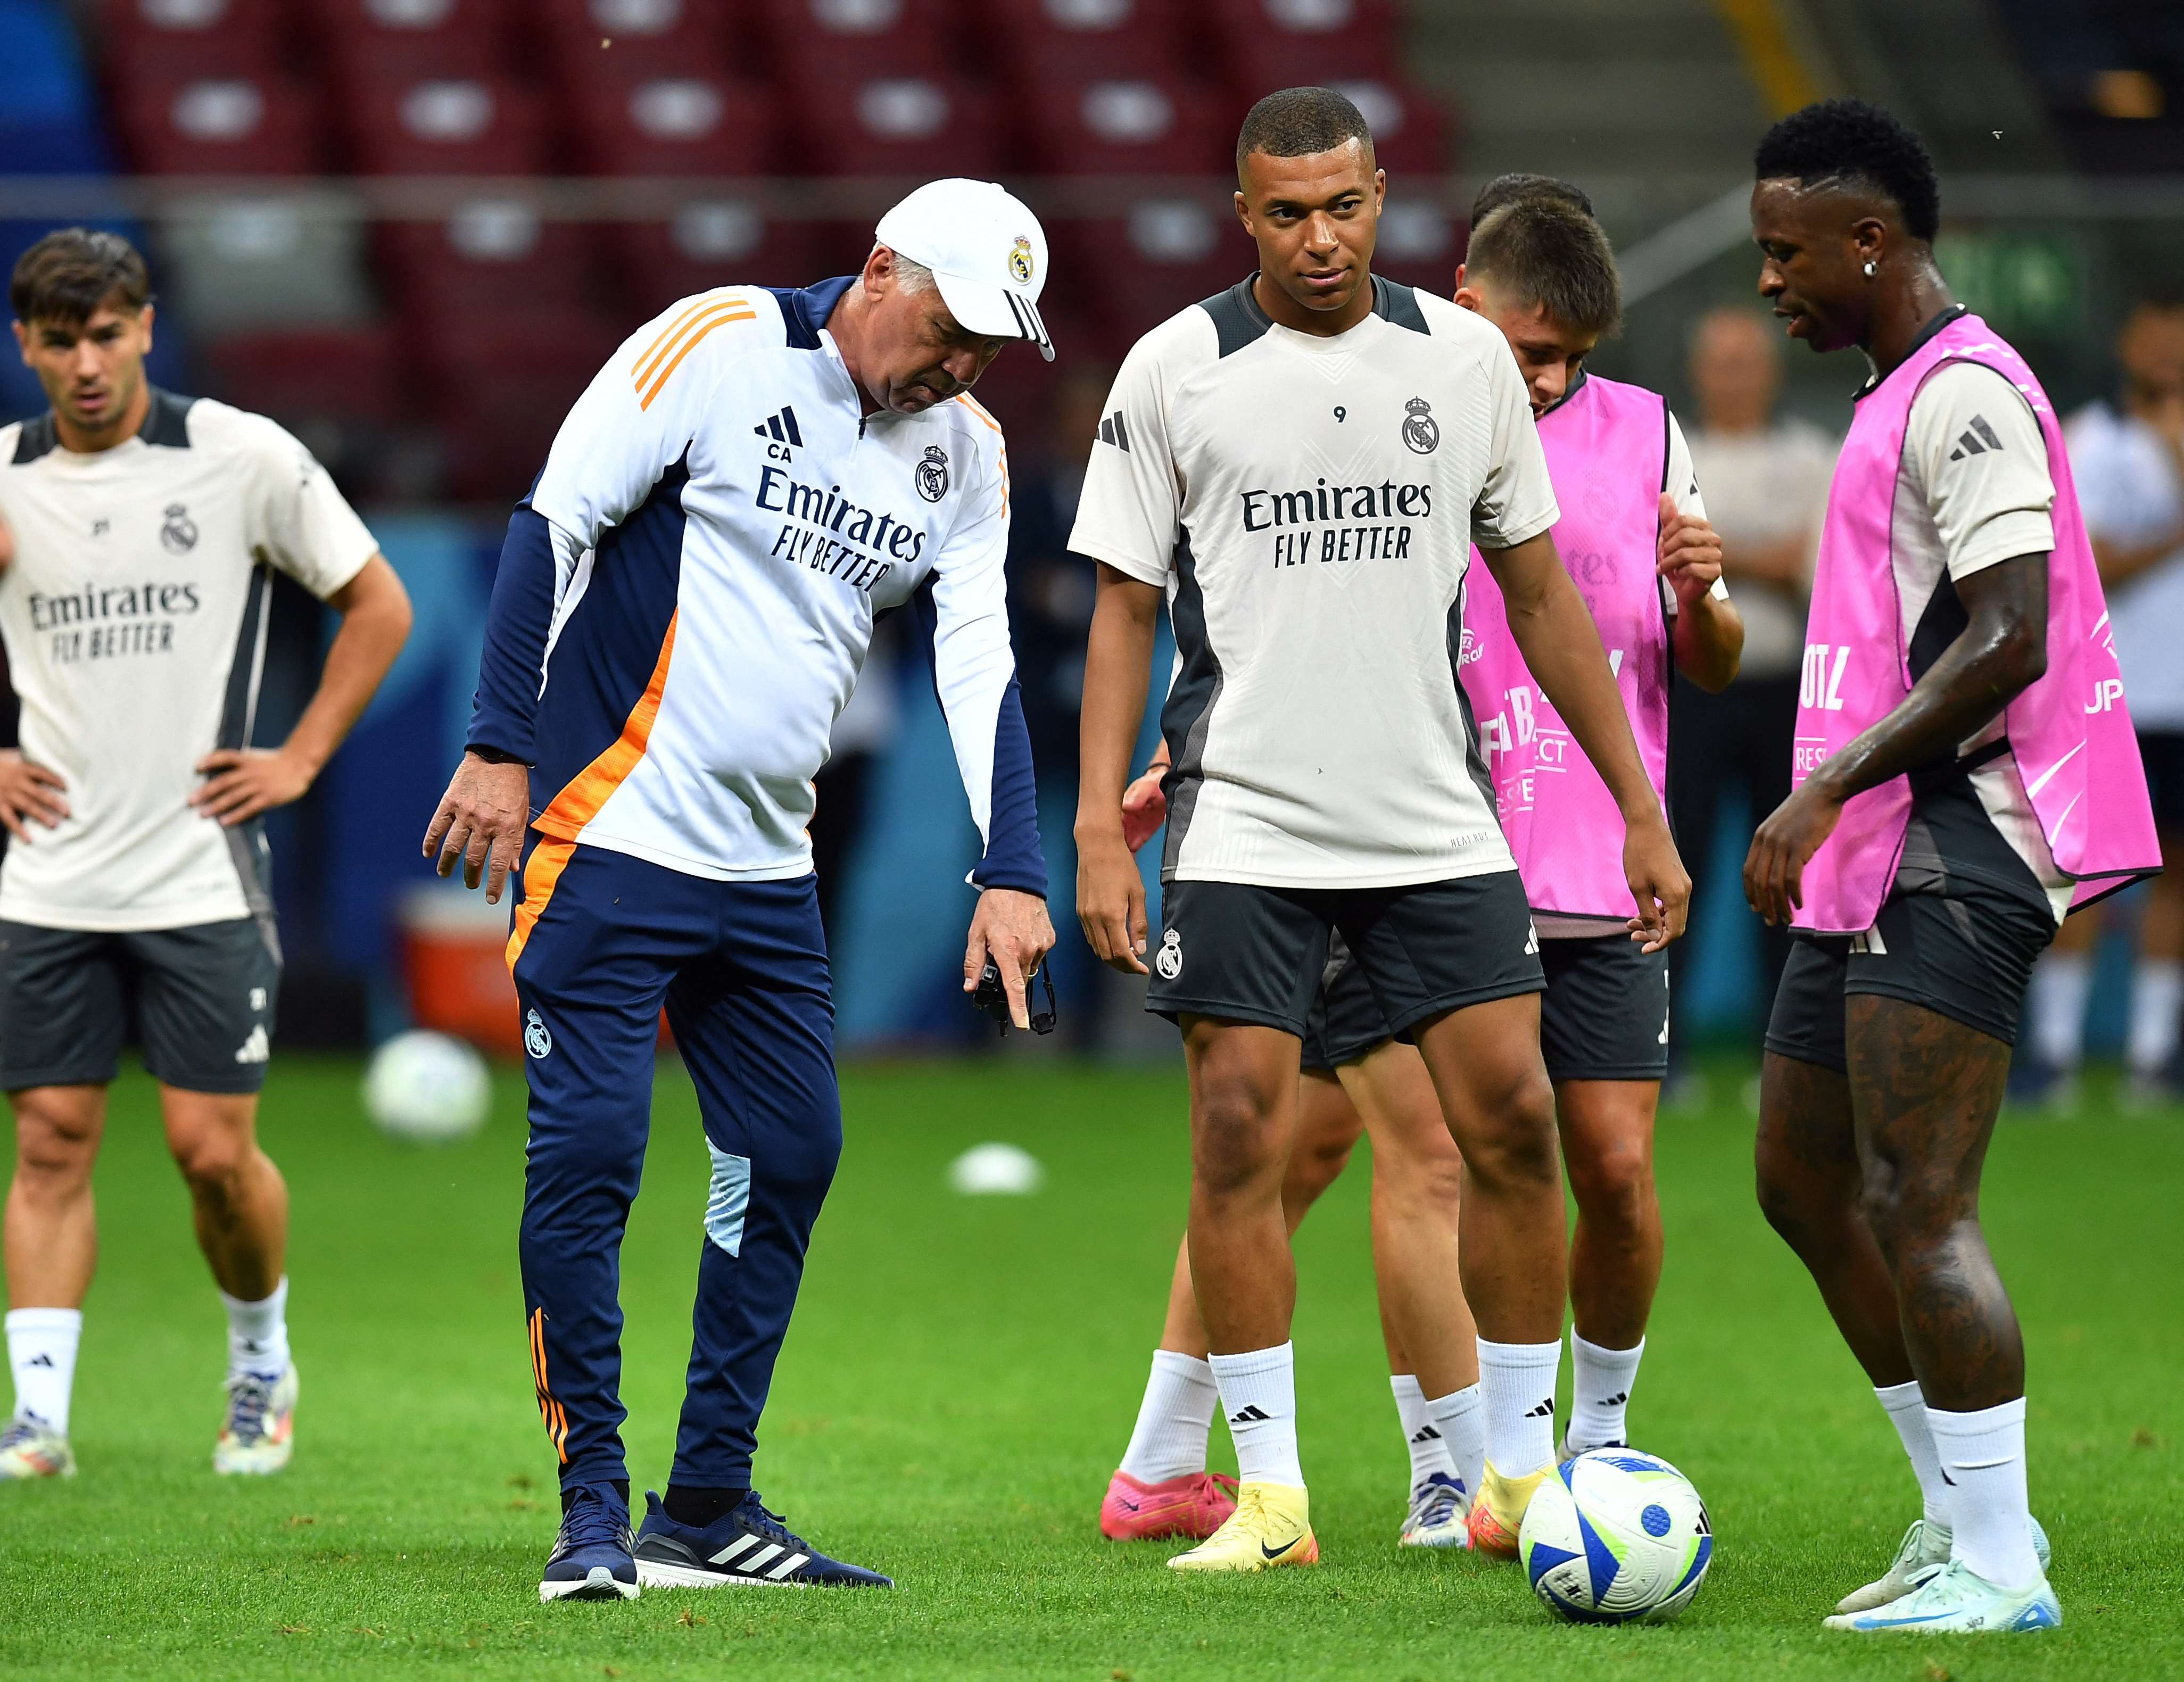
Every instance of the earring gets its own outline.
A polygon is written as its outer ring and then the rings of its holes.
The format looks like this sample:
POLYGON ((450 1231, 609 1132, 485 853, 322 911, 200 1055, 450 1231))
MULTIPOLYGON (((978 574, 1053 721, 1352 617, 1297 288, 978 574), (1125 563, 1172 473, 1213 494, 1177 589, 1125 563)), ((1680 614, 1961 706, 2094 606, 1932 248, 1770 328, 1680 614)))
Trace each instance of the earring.
POLYGON ((1864 276, 1869 281, 1875 278, 1876 274, 1876 263, 1869 259, 1863 266, 1864 276))

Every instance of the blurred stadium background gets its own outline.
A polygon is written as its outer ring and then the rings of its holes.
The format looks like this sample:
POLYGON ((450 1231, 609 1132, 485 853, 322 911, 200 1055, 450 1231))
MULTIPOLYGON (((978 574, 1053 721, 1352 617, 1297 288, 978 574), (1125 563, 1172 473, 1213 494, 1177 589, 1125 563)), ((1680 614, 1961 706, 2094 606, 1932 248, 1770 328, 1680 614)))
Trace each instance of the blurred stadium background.
MULTIPOLYGON (((1090 582, 1061 552, 1075 471, 1112 365, 1139 331, 1237 277, 1250 253, 1227 209, 1234 125, 1258 94, 1303 81, 1342 86, 1373 121, 1392 187, 1379 267, 1446 293, 1475 185, 1508 168, 1561 174, 1590 191, 1624 258, 1630 322, 1594 365, 1670 391, 1688 416, 1690 324, 1712 305, 1750 300, 1755 270, 1743 208, 1752 144, 1770 118, 1830 92, 1880 98, 1922 130, 1945 174, 1942 265, 1960 292, 2020 344, 2065 409, 2113 387, 2109 342, 2130 298, 2184 281, 2184 9, 2170 0, 1526 0, 1493 8, 1433 0, 0 0, 0 261, 53 226, 87 220, 138 237, 153 260, 161 305, 155 378, 275 415, 307 439, 364 510, 417 604, 416 632, 371 711, 310 797, 273 822, 289 971, 281 1028, 288 1045, 357 1046, 422 1016, 512 1037, 493 913, 431 883, 416 843, 461 743, 499 532, 569 401, 621 337, 671 298, 722 281, 799 284, 856 265, 877 214, 915 179, 956 173, 1002 179, 1041 211, 1056 255, 1044 302, 1061 359, 1005 354, 979 392, 1007 426, 1018 493, 1015 612, 1059 913, 1067 905, 1077 679, 1090 582)), ((823 783, 819 830, 845 1050, 967 1044, 981 1031, 956 989, 972 835, 922 660, 907 631, 878 651, 823 783)), ((1732 805, 1706 860, 1680 1031, 1751 1045, 1763 1005, 1754 929, 1734 883, 1752 815, 1732 805)), ((1116 1055, 1173 1054, 1069 933, 1059 960, 1072 1043, 1116 1055)), ((259 736, 277 741, 307 696, 325 629, 315 603, 284 584, 259 736)), ((1863 366, 1797 354, 1785 405, 1836 432, 1863 366)), ((2094 995, 2094 1049, 2115 1044, 2126 964, 2109 952, 2094 995)), ((0 412, 13 419, 43 404, 12 356, 0 370, 0 412)))

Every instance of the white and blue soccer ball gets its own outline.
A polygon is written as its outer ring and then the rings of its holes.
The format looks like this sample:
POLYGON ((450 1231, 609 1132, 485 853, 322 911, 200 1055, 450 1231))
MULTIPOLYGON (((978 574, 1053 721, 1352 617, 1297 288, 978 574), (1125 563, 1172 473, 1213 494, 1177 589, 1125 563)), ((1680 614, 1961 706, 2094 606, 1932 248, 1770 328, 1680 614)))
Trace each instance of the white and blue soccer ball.
POLYGON ((412 1142, 444 1143, 468 1137, 482 1126, 490 1106, 490 1076, 482 1056, 467 1043, 436 1032, 416 1030, 395 1036, 382 1045, 370 1059, 364 1084, 364 1102, 374 1122, 386 1133, 412 1142))
POLYGON ((1575 1623, 1613 1624, 1638 1620, 1666 1621, 1678 1616, 1696 1594, 1709 1566, 1713 1541, 1708 1517, 1696 1489, 1674 1467, 1656 1456, 1623 1447, 1592 1451, 1562 1463, 1539 1487, 1528 1506, 1519 1533, 1519 1557, 1536 1595, 1551 1610, 1575 1623))

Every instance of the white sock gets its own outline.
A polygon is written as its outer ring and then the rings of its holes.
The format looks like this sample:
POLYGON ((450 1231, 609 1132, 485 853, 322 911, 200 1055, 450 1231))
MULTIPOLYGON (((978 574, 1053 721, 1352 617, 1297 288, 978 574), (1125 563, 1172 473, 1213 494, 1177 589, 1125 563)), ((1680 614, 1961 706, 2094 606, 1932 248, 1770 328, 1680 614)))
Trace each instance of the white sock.
POLYGON ((289 1282, 284 1275, 270 1296, 258 1302, 246 1302, 220 1293, 229 1317, 229 1375, 248 1372, 263 1376, 276 1376, 286 1371, 291 1359, 285 1312, 289 1282))
POLYGON ((1575 1453, 1613 1444, 1627 1445, 1626 1408, 1645 1345, 1642 1335, 1637 1345, 1627 1350, 1613 1350, 1594 1345, 1579 1335, 1574 1327, 1569 1336, 1573 1363, 1573 1410, 1566 1440, 1575 1453))
POLYGON ((82 1323, 81 1311, 55 1308, 25 1308, 6 1313, 5 1329, 15 1392, 14 1417, 34 1417, 64 1436, 69 1429, 72 1382, 82 1323))
POLYGON ((1914 1379, 1892 1387, 1875 1387, 1874 1393, 1896 1429, 1914 1470, 1924 1498, 1924 1518, 1927 1524, 1950 1530, 1953 1523, 1949 1489, 1943 1478, 1937 1451, 1927 1419, 1927 1412, 1919 1384, 1914 1379))
POLYGON ((1405 1498, 1437 1473, 1452 1478, 1459 1474, 1415 1374, 1394 1374, 1390 1380, 1409 1456, 1410 1478, 1405 1498))
POLYGON ((1142 1483, 1153 1484, 1205 1471, 1211 1420, 1217 1398, 1212 1370, 1206 1361, 1167 1350, 1156 1350, 1135 1428, 1120 1468, 1142 1483))
POLYGON ((1485 1456, 1503 1476, 1523 1477, 1552 1464, 1554 1456, 1554 1395, 1563 1345, 1559 1337, 1552 1342, 1535 1345, 1494 1343, 1480 1337, 1478 1346, 1485 1417, 1485 1456))
POLYGON ((1208 1359, 1237 1454, 1240 1483, 1264 1482, 1299 1489, 1305 1488, 1298 1453, 1292 1342, 1273 1348, 1228 1355, 1213 1354, 1208 1359))
POLYGON ((1986 1581, 2005 1589, 2022 1589, 2039 1580, 2042 1575, 2031 1534, 2025 1442, 2025 1401, 2020 1398, 1982 1411, 1958 1413, 1927 1408, 1927 1420, 1945 1474, 1952 1485, 1953 1558, 1986 1581))
POLYGON ((2155 1074, 2164 1070, 2177 1050, 2181 1013, 2184 1015, 2184 963, 2176 960, 2142 959, 2134 965, 2126 1065, 2134 1073, 2155 1074))
POLYGON ((1428 1403, 1467 1498, 1477 1496, 1485 1453, 1485 1417, 1480 1385, 1476 1384, 1428 1403))
POLYGON ((2031 983, 2031 1037, 2036 1052, 2052 1067, 2063 1071, 2075 1070, 2081 1061, 2085 1012, 2093 977, 2090 955, 2050 951, 2042 955, 2035 966, 2031 983))

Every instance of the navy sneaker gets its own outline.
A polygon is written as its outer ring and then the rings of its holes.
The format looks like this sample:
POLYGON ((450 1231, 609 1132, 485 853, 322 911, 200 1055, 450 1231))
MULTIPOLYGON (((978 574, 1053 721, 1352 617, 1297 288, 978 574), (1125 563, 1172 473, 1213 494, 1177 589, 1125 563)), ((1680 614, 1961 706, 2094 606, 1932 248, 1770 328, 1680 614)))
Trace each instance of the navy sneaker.
POLYGON ((736 1507, 702 1529, 669 1518, 657 1494, 647 1491, 648 1512, 634 1547, 638 1581, 654 1587, 792 1586, 893 1587, 892 1579, 819 1554, 766 1510, 755 1491, 747 1492, 736 1507))
POLYGON ((640 1578, 633 1556, 633 1542, 626 1502, 611 1484, 588 1484, 575 1486, 538 1588, 542 1603, 565 1598, 591 1600, 638 1598, 640 1578))

